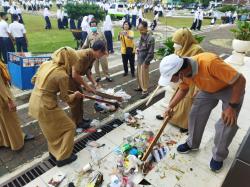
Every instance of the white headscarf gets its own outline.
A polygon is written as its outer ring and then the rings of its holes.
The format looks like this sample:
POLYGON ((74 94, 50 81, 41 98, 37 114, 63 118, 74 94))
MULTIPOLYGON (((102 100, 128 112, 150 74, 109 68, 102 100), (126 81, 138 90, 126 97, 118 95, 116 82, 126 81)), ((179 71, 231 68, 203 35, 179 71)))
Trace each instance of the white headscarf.
POLYGON ((88 16, 84 16, 81 24, 82 31, 88 32, 89 33, 90 32, 90 28, 89 24, 87 20, 88 20, 88 16))
POLYGON ((103 31, 111 31, 113 35, 113 26, 112 21, 110 15, 107 15, 104 22, 103 23, 103 31))

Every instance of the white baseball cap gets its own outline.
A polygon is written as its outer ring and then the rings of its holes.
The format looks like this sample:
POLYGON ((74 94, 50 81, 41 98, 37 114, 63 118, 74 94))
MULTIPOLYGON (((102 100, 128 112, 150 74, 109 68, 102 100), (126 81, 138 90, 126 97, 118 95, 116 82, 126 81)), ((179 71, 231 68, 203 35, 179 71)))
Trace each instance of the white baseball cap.
POLYGON ((173 75, 179 71, 183 64, 183 59, 179 57, 179 56, 175 54, 171 54, 171 55, 164 57, 161 62, 159 67, 161 76, 158 82, 159 85, 162 86, 168 86, 170 83, 173 75))

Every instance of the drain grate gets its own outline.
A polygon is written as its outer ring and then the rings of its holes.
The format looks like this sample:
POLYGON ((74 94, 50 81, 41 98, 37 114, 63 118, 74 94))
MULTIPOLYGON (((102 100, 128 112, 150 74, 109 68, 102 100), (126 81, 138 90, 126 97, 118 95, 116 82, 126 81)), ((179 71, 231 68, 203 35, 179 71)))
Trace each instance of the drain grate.
MULTIPOLYGON (((20 187, 24 186, 50 169, 56 166, 56 165, 55 161, 50 158, 48 158, 39 163, 31 168, 20 174, 10 181, 9 181, 2 185, 4 187, 20 187)), ((74 145, 73 153, 77 153, 85 148, 88 141, 92 140, 93 141, 97 140, 114 129, 118 127, 123 123, 120 119, 115 119, 110 122, 106 124, 101 127, 102 132, 96 132, 92 133, 76 142, 74 145)), ((149 106, 146 106, 146 101, 129 111, 130 115, 136 115, 136 110, 144 110, 158 101, 164 97, 165 92, 163 92, 154 97, 149 106)))

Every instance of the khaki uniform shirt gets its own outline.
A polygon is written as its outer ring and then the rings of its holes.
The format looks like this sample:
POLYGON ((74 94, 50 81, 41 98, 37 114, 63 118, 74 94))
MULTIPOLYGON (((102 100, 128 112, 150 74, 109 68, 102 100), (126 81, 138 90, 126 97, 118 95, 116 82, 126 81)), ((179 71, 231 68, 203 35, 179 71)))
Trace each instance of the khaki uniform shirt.
POLYGON ((139 64, 150 64, 150 62, 154 57, 154 52, 155 40, 151 33, 147 33, 146 36, 141 36, 138 48, 138 59, 137 59, 139 64))
POLYGON ((83 47, 84 48, 89 48, 93 46, 94 42, 98 40, 102 40, 103 41, 107 44, 106 38, 105 37, 103 33, 99 32, 95 33, 92 32, 88 34, 87 38, 83 47))
POLYGON ((76 71, 81 75, 85 75, 90 71, 91 71, 93 64, 95 60, 95 58, 92 50, 90 49, 83 49, 85 50, 81 49, 83 50, 78 50, 77 53, 80 58, 79 62, 75 64, 75 67, 74 65, 76 71))

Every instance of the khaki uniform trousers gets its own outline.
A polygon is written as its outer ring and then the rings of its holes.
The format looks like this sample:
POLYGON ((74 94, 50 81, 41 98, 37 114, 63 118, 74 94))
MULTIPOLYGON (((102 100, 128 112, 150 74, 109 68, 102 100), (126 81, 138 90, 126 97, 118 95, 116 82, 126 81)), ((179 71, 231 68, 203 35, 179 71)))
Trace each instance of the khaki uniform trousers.
MULTIPOLYGON (((83 108, 83 99, 81 98, 75 98, 74 101, 69 104, 71 112, 71 117, 73 121, 76 125, 80 123, 81 121, 82 123, 84 111, 83 108)), ((70 90, 75 92, 76 91, 81 91, 79 92, 83 93, 83 91, 80 85, 70 77, 69 80, 69 88, 70 90)))
POLYGON ((139 64, 138 62, 137 69, 137 79, 139 87, 144 91, 142 92, 146 92, 148 91, 149 83, 149 67, 148 65, 146 69, 145 66, 143 64, 139 64))
POLYGON ((95 71, 96 75, 97 78, 101 78, 101 74, 99 68, 99 67, 101 63, 102 70, 105 77, 109 77, 108 62, 107 57, 105 56, 99 59, 95 59, 97 60, 94 62, 95 71))

